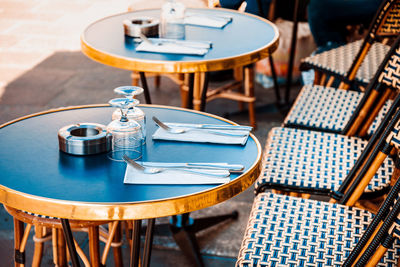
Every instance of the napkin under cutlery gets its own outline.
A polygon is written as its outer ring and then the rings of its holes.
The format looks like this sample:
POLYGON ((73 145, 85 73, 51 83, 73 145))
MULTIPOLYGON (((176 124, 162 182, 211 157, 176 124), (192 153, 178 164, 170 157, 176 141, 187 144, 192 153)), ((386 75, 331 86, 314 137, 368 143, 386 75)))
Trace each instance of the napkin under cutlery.
MULTIPOLYGON (((129 165, 127 165, 124 180, 124 184, 184 184, 188 185, 193 184, 221 184, 226 183, 230 181, 230 177, 219 177, 193 173, 186 172, 178 169, 167 169, 161 172, 152 174, 144 173, 144 172, 129 165)), ((203 172, 212 174, 216 170, 204 169, 197 169, 203 172)), ((148 165, 154 165, 153 163, 148 165)), ((146 162, 144 165, 147 166, 146 162)))
POLYGON ((149 38, 150 42, 142 42, 136 47, 136 51, 143 52, 165 53, 170 54, 178 54, 193 55, 202 56, 206 54, 211 46, 211 42, 200 42, 180 40, 172 40, 164 39, 158 40, 154 39, 150 39, 149 38))
POLYGON ((232 21, 232 17, 228 16, 223 16, 210 14, 194 13, 188 12, 185 17, 184 19, 184 23, 188 25, 201 26, 216 28, 222 28, 230 22, 232 21))
MULTIPOLYGON (((212 132, 208 131, 212 128, 207 129, 201 128, 196 130, 186 131, 188 132, 178 134, 169 132, 159 127, 155 132, 152 137, 155 140, 165 140, 176 141, 193 142, 208 143, 231 144, 236 144, 245 145, 249 136, 250 130, 221 129, 213 129, 212 132), (243 134, 243 136, 235 136, 223 135, 212 133, 214 132, 219 132, 231 134, 243 134)), ((166 123, 168 126, 185 129, 194 128, 190 126, 192 124, 166 123)), ((222 126, 220 125, 214 125, 217 126, 222 126)), ((234 127, 234 125, 231 126, 234 127)))

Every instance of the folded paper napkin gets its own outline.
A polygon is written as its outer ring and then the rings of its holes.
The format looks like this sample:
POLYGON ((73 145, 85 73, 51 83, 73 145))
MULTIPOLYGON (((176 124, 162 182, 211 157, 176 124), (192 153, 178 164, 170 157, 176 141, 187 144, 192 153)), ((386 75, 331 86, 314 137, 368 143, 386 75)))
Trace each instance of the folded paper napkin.
POLYGON ((231 144, 236 144, 245 145, 249 136, 250 130, 243 130, 209 129, 195 129, 191 127, 187 127, 187 124, 182 124, 182 127, 177 123, 164 123, 168 125, 172 125, 177 128, 187 129, 187 132, 178 134, 169 132, 159 127, 155 132, 152 137, 155 140, 167 140, 176 141, 193 142, 208 143, 231 144), (214 133, 215 132, 231 134, 243 134, 243 136, 238 136, 222 135, 214 133))
POLYGON ((176 42, 142 42, 136 47, 136 51, 143 52, 165 53, 172 54, 177 54, 194 55, 201 56, 205 55, 208 51, 208 48, 195 47, 176 42))
POLYGON ((195 40, 181 40, 165 38, 148 38, 148 40, 158 45, 166 43, 175 43, 175 44, 189 47, 198 48, 203 48, 208 49, 212 47, 212 43, 211 41, 195 40))
MULTIPOLYGON (((136 169, 129 165, 127 165, 124 180, 124 184, 184 184, 188 185, 193 184, 221 184, 226 183, 230 181, 230 177, 219 177, 199 174, 193 173, 188 172, 177 169, 168 169, 162 172, 151 174, 144 173, 143 171, 136 169)), ((200 170, 203 172, 207 172, 211 174, 216 172, 220 173, 222 170, 198 169, 190 169, 193 170, 200 170)))
POLYGON ((189 25, 202 26, 216 28, 222 28, 227 24, 232 21, 232 17, 226 16, 218 16, 210 14, 192 13, 188 12, 185 17, 184 19, 184 23, 189 25))

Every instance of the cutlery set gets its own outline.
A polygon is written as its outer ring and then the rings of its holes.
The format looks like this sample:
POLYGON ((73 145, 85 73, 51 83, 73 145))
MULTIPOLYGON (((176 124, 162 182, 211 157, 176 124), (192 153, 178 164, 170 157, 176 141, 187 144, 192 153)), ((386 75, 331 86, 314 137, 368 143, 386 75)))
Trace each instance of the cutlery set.
MULTIPOLYGON (((216 163, 205 163, 201 162, 187 163, 151 162, 137 162, 125 154, 122 159, 130 166, 138 172, 142 173, 151 179, 151 175, 160 174, 164 172, 171 171, 186 173, 200 176, 194 183, 199 184, 202 182, 198 179, 205 179, 204 182, 209 184, 212 183, 224 183, 228 181, 231 173, 240 173, 244 170, 244 166, 240 164, 216 163)), ((243 138, 247 136, 252 129, 253 128, 248 126, 228 125, 200 124, 180 123, 165 123, 159 120, 157 117, 153 116, 152 119, 160 129, 177 136, 193 131, 201 132, 218 136, 226 136, 226 138, 243 138)), ((158 178, 154 181, 162 181, 154 183, 167 183, 167 181, 158 178)), ((179 181, 180 185, 183 182, 179 181)), ((192 184, 190 181, 188 184, 192 184)), ((143 182, 143 177, 141 178, 143 182)))
POLYGON ((190 131, 206 131, 206 132, 218 135, 233 136, 237 136, 242 137, 247 135, 247 133, 241 133, 227 132, 224 130, 235 130, 234 126, 228 126, 232 128, 228 128, 211 126, 211 128, 206 125, 203 125, 191 126, 187 124, 183 127, 179 126, 171 127, 166 124, 162 122, 157 118, 153 116, 152 118, 155 123, 160 127, 170 133, 175 134, 181 134, 190 131), (215 129, 216 130, 211 130, 211 129, 215 129), (219 130, 221 131, 216 131, 219 130))

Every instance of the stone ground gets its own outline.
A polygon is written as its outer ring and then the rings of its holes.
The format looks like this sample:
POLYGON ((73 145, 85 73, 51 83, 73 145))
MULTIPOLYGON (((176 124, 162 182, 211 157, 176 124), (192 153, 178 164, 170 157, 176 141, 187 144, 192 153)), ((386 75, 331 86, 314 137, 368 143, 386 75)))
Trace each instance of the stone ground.
MULTIPOLYGON (((115 96, 112 91, 114 87, 130 84, 130 72, 95 63, 83 55, 80 51, 79 37, 85 26, 101 17, 125 11, 132 1, 124 0, 115 1, 99 0, 30 0, 0 0, 0 124, 24 115, 52 108, 74 105, 104 103, 115 96)), ((198 234, 199 243, 206 266, 233 266, 238 252, 254 196, 251 187, 248 190, 233 199, 207 209, 193 212, 193 217, 229 213, 234 210, 238 210, 240 214, 239 219, 213 227, 198 234)), ((256 83, 256 104, 258 128, 254 133, 263 145, 270 128, 281 125, 286 111, 277 107, 272 89, 265 89, 256 83)), ((193 264, 187 261, 171 239, 172 238, 156 238, 151 263, 155 266, 192 266, 193 264)), ((12 219, 4 210, 0 208, 0 266, 13 266, 13 234, 12 219)), ((149 82, 153 103, 176 106, 180 106, 180 97, 178 88, 168 77, 163 77, 160 88, 154 88, 151 78, 149 82)), ((237 103, 226 100, 216 100, 209 103, 205 111, 225 117, 242 124, 248 124, 247 112, 239 112, 237 103)), ((52 266, 50 243, 47 246, 42 266, 52 266)), ((29 239, 27 250, 27 262, 30 263, 33 241, 29 239)), ((79 243, 85 248, 88 240, 78 235, 79 243)), ((292 88, 292 100, 297 93, 299 85, 292 88)), ((127 248, 124 244, 124 259, 129 260, 127 248)), ((211 87, 218 86, 221 82, 212 82, 211 87)), ((166 221, 162 217, 158 222, 166 221)), ((113 266, 110 259, 108 265, 113 266)), ((144 98, 138 98, 143 102, 144 98)))

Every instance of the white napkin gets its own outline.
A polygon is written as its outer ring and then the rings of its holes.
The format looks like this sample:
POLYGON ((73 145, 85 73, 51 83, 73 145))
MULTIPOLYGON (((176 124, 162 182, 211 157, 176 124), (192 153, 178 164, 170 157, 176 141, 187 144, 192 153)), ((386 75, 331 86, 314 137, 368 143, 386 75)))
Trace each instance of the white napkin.
POLYGON ((187 13, 184 19, 184 23, 189 25, 202 26, 216 28, 222 28, 227 24, 232 21, 232 17, 224 16, 217 16, 210 14, 209 15, 197 13, 187 13))
POLYGON ((179 39, 161 38, 148 38, 148 40, 156 44, 162 43, 160 44, 169 43, 174 43, 178 45, 186 46, 196 48, 203 48, 208 49, 212 47, 212 43, 211 41, 195 40, 183 40, 179 39))
MULTIPOLYGON (((154 174, 148 174, 136 169, 129 165, 127 165, 124 180, 124 184, 188 184, 221 184, 226 183, 230 181, 230 177, 219 177, 197 174, 174 169, 168 169, 162 172, 154 174)), ((215 170, 207 170, 201 169, 202 172, 212 172, 215 170)))
POLYGON ((136 51, 143 52, 165 53, 174 54, 198 55, 200 56, 205 55, 208 51, 208 49, 204 48, 198 48, 187 46, 185 46, 181 44, 173 42, 174 43, 156 43, 142 42, 141 44, 136 47, 136 51))
MULTIPOLYGON (((237 144, 244 145, 247 141, 249 135, 249 131, 228 130, 202 129, 190 130, 184 133, 177 134, 169 132, 159 127, 155 132, 152 137, 155 140, 167 140, 176 141, 193 142, 208 143, 231 144, 237 144), (245 136, 233 136, 214 134, 209 131, 222 132, 236 134, 242 134, 245 136)), ((179 127, 185 129, 189 129, 191 128, 179 127)))

